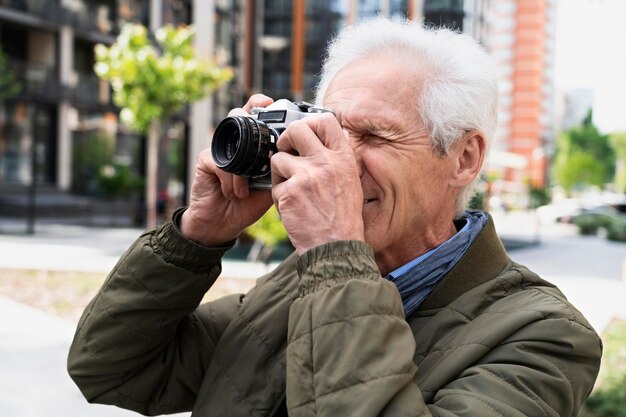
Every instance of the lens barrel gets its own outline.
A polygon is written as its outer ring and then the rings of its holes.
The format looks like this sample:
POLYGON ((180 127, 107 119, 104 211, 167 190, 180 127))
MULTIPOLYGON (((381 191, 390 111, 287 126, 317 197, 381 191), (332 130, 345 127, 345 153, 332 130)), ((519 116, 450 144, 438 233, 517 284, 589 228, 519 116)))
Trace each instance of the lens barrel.
POLYGON ((218 167, 227 172, 252 178, 267 175, 270 171, 270 158, 276 151, 276 142, 278 138, 278 133, 263 122, 250 117, 242 116, 229 116, 222 120, 216 128, 212 142, 212 154, 214 161, 218 167))

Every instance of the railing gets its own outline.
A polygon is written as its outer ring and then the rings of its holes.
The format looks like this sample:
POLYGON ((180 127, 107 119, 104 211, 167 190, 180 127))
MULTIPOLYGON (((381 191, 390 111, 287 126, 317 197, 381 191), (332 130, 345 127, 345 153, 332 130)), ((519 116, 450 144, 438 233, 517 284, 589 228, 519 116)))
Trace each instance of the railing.
POLYGON ((74 1, 65 5, 61 5, 58 0, 0 0, 0 9, 5 8, 25 13, 29 15, 34 15, 47 21, 62 24, 67 24, 86 31, 95 31, 104 34, 110 35, 116 33, 118 29, 117 25, 114 19, 115 10, 112 9, 112 5, 103 2, 89 1, 74 1))
POLYGON ((58 73, 54 65, 50 64, 33 63, 9 59, 9 66, 21 88, 18 94, 22 96, 28 96, 49 101, 58 101, 62 96, 62 89, 58 79, 58 73))
POLYGON ((87 1, 77 1, 72 3, 72 6, 67 8, 66 13, 67 21, 71 26, 88 31, 96 31, 105 34, 114 34, 117 30, 117 26, 112 19, 113 11, 110 4, 106 4, 101 2, 87 1))
POLYGON ((87 73, 78 73, 76 86, 67 88, 68 93, 67 94, 72 101, 86 104, 107 106, 111 104, 111 93, 108 81, 99 79, 95 74, 87 73))
POLYGON ((65 22, 66 14, 65 8, 60 5, 58 1, 54 0, 0 0, 0 8, 5 7, 11 9, 36 15, 48 21, 60 23, 65 22))

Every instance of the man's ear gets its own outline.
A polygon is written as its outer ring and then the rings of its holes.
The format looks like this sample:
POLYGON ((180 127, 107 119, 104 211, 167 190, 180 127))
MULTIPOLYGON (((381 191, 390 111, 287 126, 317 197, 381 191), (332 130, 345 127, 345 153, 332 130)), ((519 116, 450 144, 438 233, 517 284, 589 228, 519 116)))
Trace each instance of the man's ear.
POLYGON ((465 133, 461 140, 454 145, 450 157, 454 158, 453 170, 451 178, 451 186, 462 188, 472 182, 476 176, 480 174, 487 148, 487 141, 483 133, 477 130, 472 130, 465 133))

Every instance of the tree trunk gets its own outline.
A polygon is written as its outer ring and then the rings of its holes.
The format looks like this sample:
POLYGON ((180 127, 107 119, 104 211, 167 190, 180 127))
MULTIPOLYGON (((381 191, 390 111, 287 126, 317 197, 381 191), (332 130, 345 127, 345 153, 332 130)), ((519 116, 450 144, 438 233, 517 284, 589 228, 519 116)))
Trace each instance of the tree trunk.
POLYGON ((152 121, 149 130, 147 140, 146 182, 146 193, 145 197, 146 203, 146 227, 149 229, 156 227, 157 223, 157 211, 158 163, 159 145, 161 126, 160 121, 152 121))

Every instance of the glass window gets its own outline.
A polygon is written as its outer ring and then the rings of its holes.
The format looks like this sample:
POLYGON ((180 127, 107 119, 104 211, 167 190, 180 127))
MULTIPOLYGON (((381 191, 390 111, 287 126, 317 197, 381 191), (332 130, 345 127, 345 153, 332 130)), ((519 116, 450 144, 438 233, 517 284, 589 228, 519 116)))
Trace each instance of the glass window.
POLYGON ((426 0, 424 6, 425 10, 430 11, 435 11, 437 10, 441 11, 446 10, 450 10, 463 11, 463 0, 426 0))
POLYGON ((396 20, 403 20, 408 18, 408 0, 391 0, 390 5, 390 15, 391 19, 396 20))
POLYGON ((314 89, 318 81, 318 77, 328 42, 340 31, 345 27, 346 21, 350 8, 350 0, 318 0, 307 2, 306 18, 306 24, 307 32, 305 38, 306 46, 305 44, 304 81, 303 90, 304 99, 312 102, 314 89))
POLYGON ((381 13, 380 4, 380 0, 359 0, 358 5, 358 16, 359 20, 366 20, 374 18, 381 13))
POLYGON ((292 27, 293 5, 291 1, 279 0, 265 0, 265 15, 263 36, 257 40, 257 44, 263 51, 262 89, 275 98, 290 98, 291 66, 291 45, 292 27))
POLYGON ((164 0, 163 5, 163 25, 169 24, 174 26, 187 25, 191 24, 192 14, 192 9, 191 0, 164 0))
POLYGON ((163 162, 159 165, 158 176, 157 214, 163 222, 168 220, 173 209, 184 205, 185 201, 184 188, 185 190, 187 160, 186 153, 187 134, 188 130, 185 122, 177 119, 170 119, 164 126, 161 142, 159 160, 163 162))
POLYGON ((69 16, 71 24, 83 29, 90 30, 96 30, 105 33, 110 33, 115 29, 113 19, 116 9, 114 1, 110 0, 82 1, 76 0, 74 1, 65 3, 65 6, 69 12, 69 16))
MULTIPOLYGON (((239 68, 240 66, 238 58, 239 54, 238 47, 240 43, 240 36, 241 30, 239 27, 240 11, 234 0, 225 0, 216 2, 215 27, 215 54, 217 62, 223 65, 227 65, 233 68, 239 68)), ((213 121, 216 125, 227 114, 230 109, 241 106, 241 104, 247 100, 240 91, 240 85, 236 79, 232 79, 228 85, 215 91, 212 95, 213 105, 213 121)), ((235 78, 239 74, 235 71, 235 78)))
POLYGON ((13 183, 28 185, 32 183, 33 173, 38 183, 53 183, 56 175, 55 169, 56 163, 55 159, 56 151, 54 145, 56 141, 56 113, 53 107, 18 101, 20 102, 7 102, 0 107, 0 182, 13 183))
POLYGON ((141 24, 145 26, 149 26, 149 1, 133 0, 119 0, 118 5, 118 24, 120 27, 129 22, 141 24))
POLYGON ((424 20, 425 24, 446 27, 454 30, 463 31, 463 22, 465 14, 463 7, 463 0, 430 0, 425 2, 424 7, 424 20))

